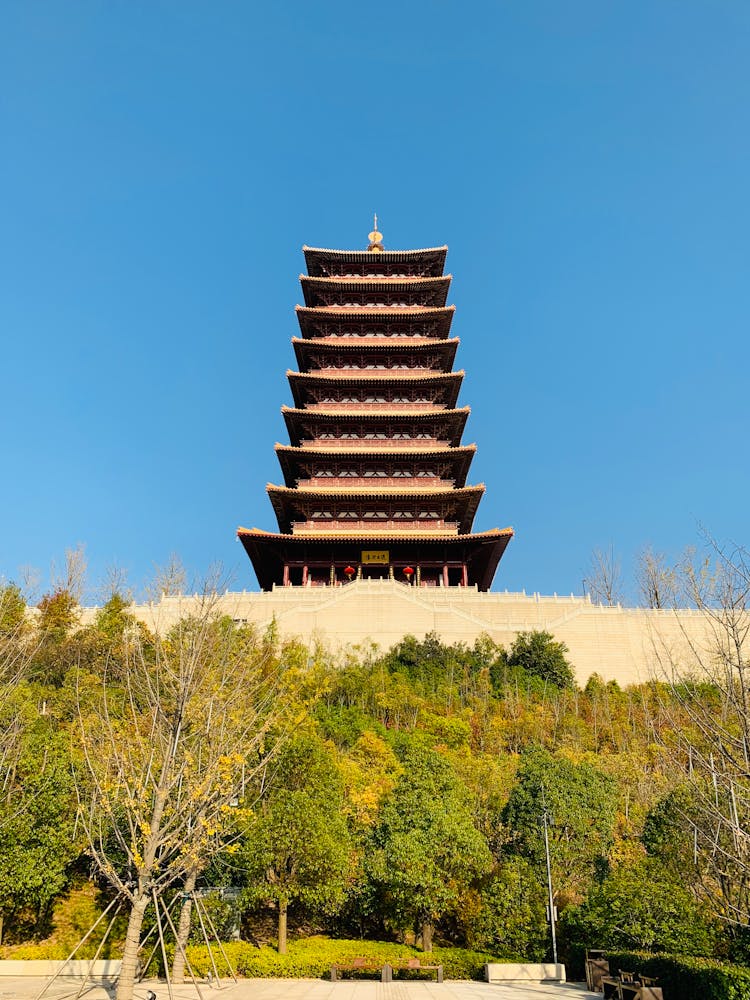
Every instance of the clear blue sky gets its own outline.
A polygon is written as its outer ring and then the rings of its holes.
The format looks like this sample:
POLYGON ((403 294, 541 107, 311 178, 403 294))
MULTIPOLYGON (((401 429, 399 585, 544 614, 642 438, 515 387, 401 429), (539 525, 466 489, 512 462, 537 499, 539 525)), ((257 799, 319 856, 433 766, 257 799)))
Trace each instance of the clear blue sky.
POLYGON ((465 439, 479 444, 471 480, 488 485, 475 526, 513 526, 517 533, 499 569, 494 587, 578 593, 592 547, 614 544, 626 563, 644 542, 672 554, 696 539, 699 522, 722 538, 748 542, 748 417, 750 6, 744 1, 643 0, 325 3, 178 2, 3 2, 0 34, 0 380, 1 402, 0 576, 15 578, 23 564, 46 570, 71 545, 86 543, 93 589, 109 563, 126 567, 136 588, 174 550, 196 574, 219 559, 240 588, 257 585, 234 533, 237 525, 275 527, 264 484, 280 479, 272 444, 286 439, 279 408, 287 401, 302 245, 363 248, 375 209, 390 249, 448 244, 459 364, 468 371, 460 401, 473 407, 465 439))

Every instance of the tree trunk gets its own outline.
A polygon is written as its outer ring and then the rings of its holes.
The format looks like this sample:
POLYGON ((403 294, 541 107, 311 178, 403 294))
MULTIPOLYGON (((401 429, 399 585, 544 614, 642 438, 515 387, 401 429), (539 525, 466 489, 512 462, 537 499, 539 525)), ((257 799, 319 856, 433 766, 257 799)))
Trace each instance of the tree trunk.
POLYGON ((184 885, 184 891, 186 895, 183 901, 177 928, 177 936, 172 971, 172 981, 176 984, 184 983, 185 964, 184 951, 187 947, 191 928, 192 896, 196 884, 198 872, 194 869, 189 872, 184 885))
POLYGON ((136 971, 137 969, 141 930, 144 914, 150 900, 148 893, 144 892, 137 895, 131 907, 125 941, 123 949, 120 974, 118 978, 115 1000, 133 1000, 136 971))
POLYGON ((278 914, 278 950, 279 954, 287 954, 287 919, 288 901, 285 899, 280 899, 278 905, 279 909, 278 914))
POLYGON ((422 950, 425 952, 432 952, 432 941, 434 929, 434 924, 430 918, 423 919, 422 928, 422 950))

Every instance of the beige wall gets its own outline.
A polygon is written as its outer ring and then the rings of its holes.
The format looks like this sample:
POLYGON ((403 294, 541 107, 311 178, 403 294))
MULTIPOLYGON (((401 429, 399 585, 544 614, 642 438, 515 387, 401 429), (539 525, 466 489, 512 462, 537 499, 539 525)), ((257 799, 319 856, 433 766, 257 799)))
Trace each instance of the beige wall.
MULTIPOLYGON (((384 650, 410 632, 419 638, 434 631, 448 644, 460 641, 471 645, 480 634, 487 633, 496 641, 508 646, 519 631, 545 629, 567 644, 580 684, 594 672, 624 684, 648 679, 657 668, 653 649, 668 646, 679 652, 688 639, 704 641, 704 618, 696 611, 662 611, 593 605, 588 598, 516 593, 480 593, 474 588, 411 588, 397 581, 358 581, 336 588, 277 588, 269 593, 227 593, 219 599, 219 610, 234 619, 265 626, 275 618, 281 635, 299 637, 306 642, 320 640, 331 647, 373 641, 384 650)), ((164 597, 160 603, 135 606, 132 611, 153 630, 164 630, 197 606, 197 597, 164 597)), ((84 623, 94 616, 96 608, 84 610, 84 623)))

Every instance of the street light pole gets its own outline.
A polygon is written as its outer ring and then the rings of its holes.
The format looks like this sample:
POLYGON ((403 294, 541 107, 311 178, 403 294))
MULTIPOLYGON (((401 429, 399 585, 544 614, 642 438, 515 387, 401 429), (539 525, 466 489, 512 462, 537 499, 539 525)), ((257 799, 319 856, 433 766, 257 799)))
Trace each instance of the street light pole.
POLYGON ((553 899, 553 893, 551 868, 548 833, 548 822, 549 816, 545 804, 542 815, 547 872, 548 892, 548 907, 551 935, 553 958, 554 965, 558 963, 555 921, 555 909, 553 899))

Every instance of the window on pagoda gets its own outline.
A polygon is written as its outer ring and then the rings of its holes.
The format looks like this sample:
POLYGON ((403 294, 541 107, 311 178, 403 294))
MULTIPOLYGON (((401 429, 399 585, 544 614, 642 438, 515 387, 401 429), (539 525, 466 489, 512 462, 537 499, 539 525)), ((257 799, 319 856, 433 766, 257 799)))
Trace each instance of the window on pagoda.
POLYGON ((433 478, 437 475, 432 469, 418 469, 416 476, 418 478, 433 478))
POLYGON ((383 432, 366 432, 363 438, 371 440, 373 439, 382 440, 386 439, 386 434, 383 432))
POLYGON ((369 478, 385 478, 387 474, 386 470, 381 468, 369 468, 364 470, 364 477, 369 478))
POLYGON ((339 472, 339 478, 357 478, 358 474, 357 470, 352 468, 345 469, 341 469, 339 472))
POLYGON ((330 511, 321 510, 317 510, 312 512, 311 519, 317 520, 332 519, 332 515, 330 511))
POLYGON ((345 431, 340 434, 341 439, 359 439, 359 435, 358 432, 352 431, 345 431))
POLYGON ((396 510, 393 514, 393 519, 406 519, 410 520, 413 519, 413 512, 404 510, 396 510))
POLYGON ((375 511, 365 511, 363 515, 363 520, 383 520, 388 518, 387 512, 382 510, 375 511))
MULTIPOLYGON (((394 478, 412 478, 413 474, 411 470, 403 468, 398 468, 393 470, 392 474, 394 478)), ((418 475, 422 475, 419 472, 418 475)))
POLYGON ((432 511, 420 511, 418 515, 419 519, 439 519, 440 516, 438 512, 432 511))
POLYGON ((324 469, 318 469, 314 471, 313 475, 318 478, 333 478, 334 474, 332 470, 326 468, 324 469))
POLYGON ((345 510, 339 512, 337 516, 339 520, 355 520, 359 519, 359 514, 355 511, 349 510, 345 510))
POLYGON ((323 431, 318 435, 319 439, 335 439, 335 434, 330 431, 323 431))

